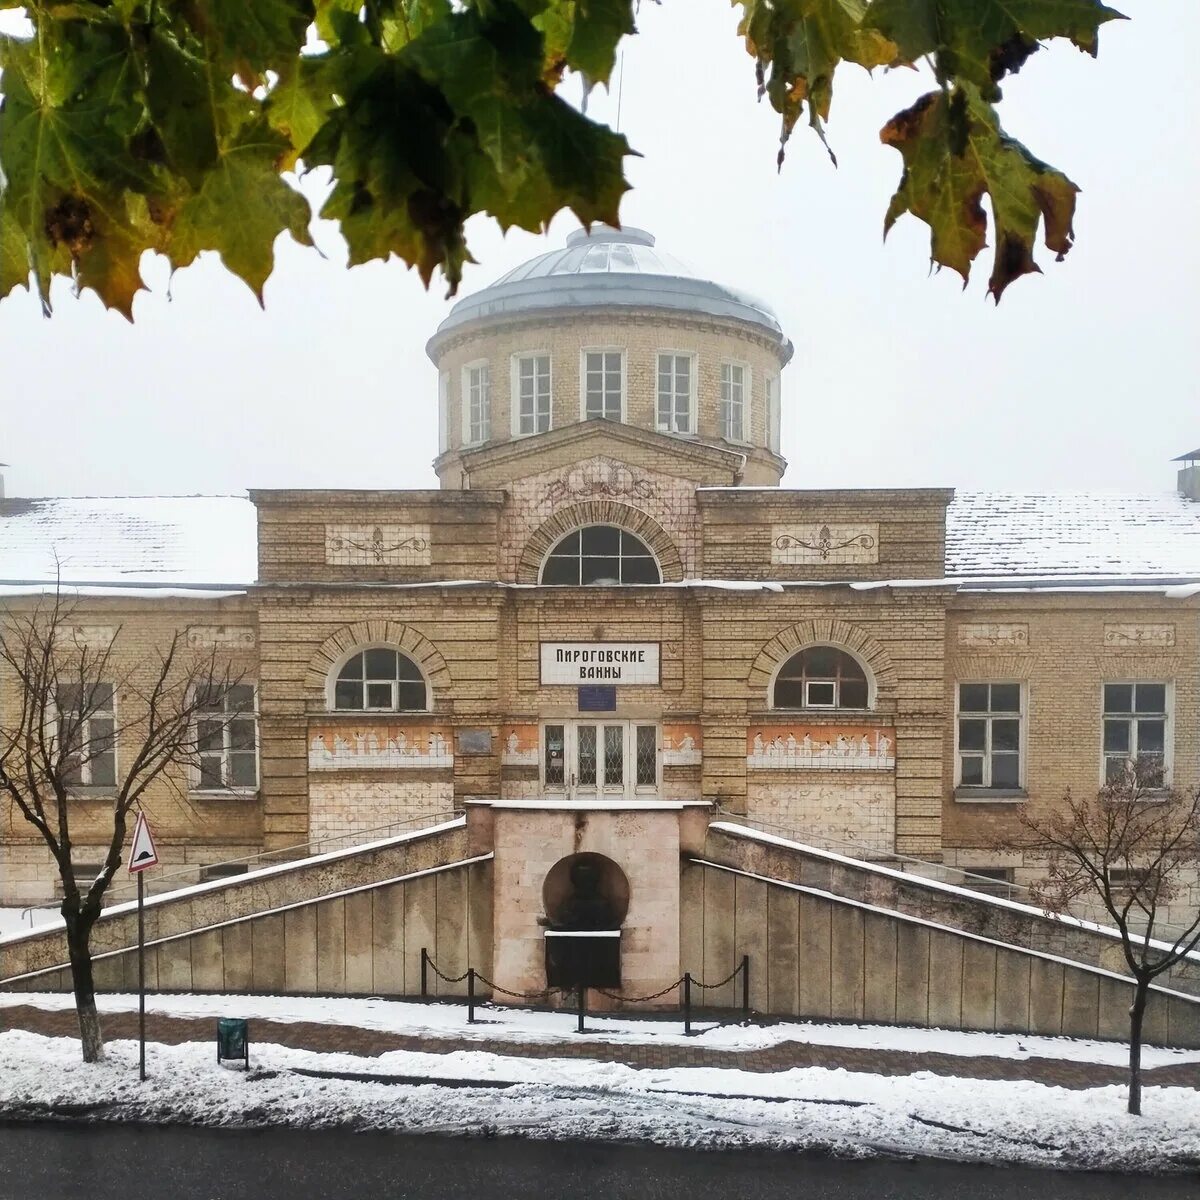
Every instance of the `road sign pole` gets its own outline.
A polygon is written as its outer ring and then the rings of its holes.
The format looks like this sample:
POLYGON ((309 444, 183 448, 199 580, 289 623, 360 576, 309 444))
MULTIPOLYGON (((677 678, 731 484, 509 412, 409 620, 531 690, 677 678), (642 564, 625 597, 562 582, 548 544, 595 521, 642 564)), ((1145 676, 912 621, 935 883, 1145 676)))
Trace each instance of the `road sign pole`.
POLYGON ((139 1057, 140 1079, 143 1083, 147 1079, 146 1070, 145 1000, 144 939, 144 872, 138 871, 137 877, 138 931, 138 972, 139 994, 139 1057))

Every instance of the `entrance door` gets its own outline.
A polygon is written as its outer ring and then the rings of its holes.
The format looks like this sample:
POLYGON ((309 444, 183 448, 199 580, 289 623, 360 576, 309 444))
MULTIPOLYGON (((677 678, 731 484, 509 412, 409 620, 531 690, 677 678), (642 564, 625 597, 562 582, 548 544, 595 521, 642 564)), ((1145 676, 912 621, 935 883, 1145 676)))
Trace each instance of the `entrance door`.
POLYGON ((659 785, 658 725, 608 720, 553 722, 543 725, 542 764, 543 784, 547 794, 582 800, 625 799, 637 796, 656 797, 659 785))

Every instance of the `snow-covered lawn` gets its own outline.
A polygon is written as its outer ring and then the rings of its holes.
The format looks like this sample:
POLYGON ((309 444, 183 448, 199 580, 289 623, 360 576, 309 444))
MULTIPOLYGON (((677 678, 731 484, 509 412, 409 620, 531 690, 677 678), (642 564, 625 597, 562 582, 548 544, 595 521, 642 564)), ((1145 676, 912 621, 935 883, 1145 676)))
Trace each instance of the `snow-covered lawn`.
POLYGON ((823 1150, 847 1156, 916 1155, 1061 1166, 1137 1170, 1194 1167, 1200 1157, 1200 1093, 1186 1088, 1148 1088, 1142 1119, 1124 1113, 1124 1089, 1115 1086, 1076 1091, 1028 1083, 947 1078, 924 1073, 900 1078, 812 1067, 769 1074, 710 1068, 638 1069, 614 1063, 564 1058, 518 1058, 474 1050, 440 1054, 399 1051, 375 1057, 315 1053, 254 1042, 249 1074, 217 1066, 211 1041, 148 1046, 149 1081, 138 1082, 136 1042, 113 1041, 103 1064, 82 1065, 76 1040, 9 1031, 0 1034, 0 1115, 38 1117, 51 1113, 96 1119, 199 1123, 217 1126, 329 1127, 645 1141, 696 1147, 748 1146, 823 1150), (296 1069, 417 1077, 430 1083, 393 1083, 304 1076, 296 1069), (512 1086, 438 1086, 438 1077, 512 1086))
MULTIPOLYGON (((821 1046, 949 1054, 964 1057, 988 1057, 1020 1060, 1034 1057, 1117 1066, 1126 1065, 1129 1051, 1123 1043, 1055 1037, 981 1033, 888 1026, 798 1022, 739 1025, 733 1013, 726 1024, 695 1023, 700 1032, 686 1039, 678 1017, 648 1019, 587 1016, 588 1042, 701 1046, 719 1050, 756 1050, 795 1040, 821 1046)), ((465 1002, 420 1003, 374 999, 223 995, 148 995, 147 1012, 184 1017, 236 1016, 251 1019, 338 1024, 385 1032, 437 1038, 554 1043, 576 1040, 576 1015, 572 1012, 544 1012, 482 1005, 477 1011, 478 1025, 467 1025, 465 1002)), ((28 1005, 55 1010, 73 1009, 73 998, 67 993, 0 993, 0 1014, 7 1005, 28 1005)), ((1145 1047, 1142 1065, 1147 1069, 1177 1063, 1200 1062, 1200 1051, 1145 1047)), ((135 994, 106 994, 97 998, 100 1013, 136 1011, 138 1002, 135 994)))
POLYGON ((58 908, 32 908, 0 907, 0 937, 7 934, 26 933, 33 928, 61 920, 61 914, 58 908))

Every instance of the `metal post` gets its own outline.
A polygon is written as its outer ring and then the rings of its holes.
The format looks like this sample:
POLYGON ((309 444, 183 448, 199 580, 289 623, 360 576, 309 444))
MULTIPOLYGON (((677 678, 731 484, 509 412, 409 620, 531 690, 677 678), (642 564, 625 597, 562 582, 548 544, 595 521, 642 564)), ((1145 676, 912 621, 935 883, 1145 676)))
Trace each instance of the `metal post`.
POLYGON ((420 984, 421 996, 423 1000, 428 1000, 428 953, 426 947, 421 947, 420 970, 420 984))
POLYGON ((146 1077, 145 994, 144 933, 144 872, 139 871, 137 875, 138 947, 139 1024, 139 1062, 140 1080, 144 1082, 146 1077))
POLYGON ((468 1024, 475 1024, 475 970, 469 967, 467 973, 468 1017, 468 1024))
POLYGON ((684 1031, 686 1036, 691 1036, 691 978, 690 973, 685 973, 683 980, 684 1031))
POLYGON ((581 983, 578 989, 578 1021, 577 1032, 581 1033, 585 1032, 586 1000, 586 987, 581 983))
POLYGON ((748 1018, 750 1014, 750 962, 749 955, 744 955, 742 959, 742 1006, 744 1016, 748 1018))

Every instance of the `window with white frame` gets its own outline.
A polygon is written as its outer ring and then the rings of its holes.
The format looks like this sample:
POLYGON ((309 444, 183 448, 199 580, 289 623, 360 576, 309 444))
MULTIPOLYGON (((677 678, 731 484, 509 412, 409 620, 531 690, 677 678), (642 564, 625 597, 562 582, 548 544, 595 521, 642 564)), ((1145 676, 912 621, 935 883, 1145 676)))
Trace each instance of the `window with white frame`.
POLYGON ((254 686, 247 684, 227 686, 211 683, 204 688, 198 700, 196 716, 196 745, 198 764, 198 790, 252 790, 258 786, 257 721, 254 686))
POLYGON ((781 382, 779 376, 772 376, 767 379, 767 447, 776 454, 780 453, 781 439, 781 397, 780 386, 781 382))
POLYGON ((1105 683, 1103 690, 1103 744, 1104 778, 1107 782, 1118 782, 1132 770, 1140 781, 1144 786, 1161 787, 1168 783, 1170 766, 1168 741, 1169 707, 1169 688, 1165 682, 1132 682, 1128 683, 1105 683))
POLYGON ((339 710, 376 711, 396 711, 425 710, 428 706, 428 694, 424 678, 415 662, 405 654, 387 647, 366 649, 355 654, 342 666, 335 681, 333 699, 334 707, 339 710))
POLYGON ((583 419, 604 419, 618 421, 623 420, 624 402, 624 353, 619 350, 588 350, 583 352, 583 419))
POLYGON ((66 755, 64 766, 64 782, 73 787, 113 787, 116 781, 115 699, 113 685, 106 683, 96 683, 89 686, 65 685, 58 689, 57 704, 60 735, 64 740, 66 755))
POLYGON ((463 439, 465 444, 471 445, 487 441, 490 435, 490 370, 487 362, 478 362, 464 367, 462 404, 463 410, 463 439))
POLYGON ((745 441, 748 424, 747 413, 748 371, 744 364, 732 362, 721 362, 720 369, 719 423, 721 436, 728 440, 741 442, 745 441))
POLYGON ((573 531, 560 540, 550 551, 542 565, 540 583, 548 585, 593 585, 658 584, 662 578, 657 560, 648 546, 638 537, 617 527, 596 525, 573 531))
POLYGON ((551 428, 551 362, 549 354, 514 355, 512 392, 513 400, 513 434, 519 436, 545 432, 551 428))
POLYGON ((957 781, 959 786, 998 789, 1018 789, 1022 786, 1023 708, 1023 689, 1019 683, 959 683, 957 702, 957 781))
POLYGON ((439 373, 438 388, 439 447, 439 453, 444 453, 449 449, 450 441, 450 412, 449 389, 449 372, 444 370, 439 373))
POLYGON ((689 433, 693 430, 694 404, 694 360, 691 354, 660 352, 657 358, 657 426, 660 431, 672 433, 689 433))

